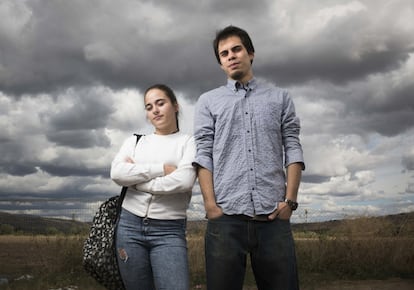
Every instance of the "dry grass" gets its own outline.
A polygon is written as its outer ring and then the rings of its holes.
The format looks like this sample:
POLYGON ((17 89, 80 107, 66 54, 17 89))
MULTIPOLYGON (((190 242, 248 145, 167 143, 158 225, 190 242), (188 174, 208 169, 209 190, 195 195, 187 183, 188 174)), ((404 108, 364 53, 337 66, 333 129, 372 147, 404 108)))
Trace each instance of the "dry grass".
POLYGON ((63 286, 76 285, 82 285, 80 289, 105 289, 94 283, 96 282, 84 272, 81 262, 81 258, 84 236, 44 236, 40 235, 32 236, 0 236, 0 262, 1 268, 0 273, 0 277, 6 277, 10 283, 6 285, 0 285, 0 289, 48 289, 59 288, 63 286))
MULTIPOLYGON (((317 284, 342 279, 352 280, 359 279, 414 278, 414 235, 395 230, 395 226, 369 218, 361 218, 342 222, 339 227, 323 233, 311 232, 294 232, 295 236, 301 285, 303 289, 313 289, 317 284)), ((66 287, 70 285, 77 285, 79 289, 102 289, 84 271, 81 264, 82 247, 85 236, 10 236, 0 236, 0 278, 7 277, 10 282, 6 285, 1 285, 0 289, 54 289, 66 287), (32 275, 33 279, 13 280, 23 275, 32 275)), ((192 285, 193 289, 204 289, 204 251, 203 224, 198 228, 191 227, 188 234, 189 258, 192 285)), ((246 289, 253 289, 254 280, 249 269, 246 278, 246 289)))
POLYGON ((204 265, 205 261, 204 260, 204 238, 199 235, 196 236, 192 235, 188 235, 188 250, 189 266, 191 270, 190 277, 192 284, 196 285, 200 285, 204 283, 204 265))

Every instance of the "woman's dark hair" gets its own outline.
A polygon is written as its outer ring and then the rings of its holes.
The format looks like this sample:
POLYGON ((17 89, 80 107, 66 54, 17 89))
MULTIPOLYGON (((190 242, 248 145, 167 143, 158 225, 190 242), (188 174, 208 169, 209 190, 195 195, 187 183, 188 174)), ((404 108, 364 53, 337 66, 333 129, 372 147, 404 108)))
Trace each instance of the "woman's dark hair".
POLYGON ((255 52, 253 44, 247 32, 244 30, 235 26, 230 25, 221 30, 216 33, 216 37, 213 42, 214 49, 217 60, 219 64, 221 64, 218 49, 219 42, 232 36, 238 36, 249 54, 253 54, 255 52))
MULTIPOLYGON (((151 90, 154 89, 158 89, 164 92, 166 95, 170 100, 173 105, 178 105, 178 102, 176 97, 172 89, 168 86, 164 84, 155 84, 146 89, 144 96, 151 90)), ((179 129, 179 120, 178 122, 179 111, 177 111, 176 114, 176 118, 177 132, 179 129)))

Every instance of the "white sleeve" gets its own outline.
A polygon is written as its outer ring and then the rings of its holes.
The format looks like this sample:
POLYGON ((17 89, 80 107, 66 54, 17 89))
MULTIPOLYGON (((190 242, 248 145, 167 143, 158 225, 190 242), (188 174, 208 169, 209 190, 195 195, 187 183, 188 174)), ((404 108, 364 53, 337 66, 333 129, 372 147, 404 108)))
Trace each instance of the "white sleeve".
POLYGON ((137 190, 151 193, 156 194, 182 193, 191 191, 195 182, 196 177, 196 173, 195 168, 191 165, 194 161, 195 155, 195 145, 193 137, 190 137, 187 141, 183 149, 183 154, 182 158, 177 166, 177 169, 170 174, 163 176, 157 177, 147 182, 135 185, 137 190))
POLYGON ((125 141, 116 155, 114 159, 111 164, 110 176, 113 181, 119 185, 124 186, 128 186, 135 185, 141 183, 146 182, 156 177, 164 175, 163 164, 139 164, 126 162, 127 158, 132 158, 133 154, 135 150, 136 145, 136 137, 132 136, 125 141))

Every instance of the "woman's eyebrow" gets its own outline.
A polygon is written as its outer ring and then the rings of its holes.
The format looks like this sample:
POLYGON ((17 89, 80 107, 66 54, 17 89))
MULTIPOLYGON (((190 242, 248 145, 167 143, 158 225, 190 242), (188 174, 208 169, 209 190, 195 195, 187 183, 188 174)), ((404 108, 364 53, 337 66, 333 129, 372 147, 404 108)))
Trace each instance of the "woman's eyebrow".
MULTIPOLYGON (((160 101, 164 101, 167 99, 163 98, 158 98, 160 99, 157 99, 153 102, 155 103, 159 103, 160 101)), ((152 104, 150 103, 146 104, 145 103, 145 107, 152 106, 152 104)))

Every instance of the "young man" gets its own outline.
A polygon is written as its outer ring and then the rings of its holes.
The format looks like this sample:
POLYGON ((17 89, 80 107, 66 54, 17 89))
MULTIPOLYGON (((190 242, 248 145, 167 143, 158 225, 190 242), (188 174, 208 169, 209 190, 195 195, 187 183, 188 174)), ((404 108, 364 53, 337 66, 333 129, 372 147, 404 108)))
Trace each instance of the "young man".
POLYGON ((214 47, 216 58, 228 78, 227 84, 201 95, 196 106, 195 119, 195 138, 197 149, 195 164, 198 170, 198 176, 208 220, 205 242, 207 289, 214 290, 242 289, 244 280, 247 252, 249 254, 258 289, 278 289, 283 290, 298 289, 295 249, 290 224, 290 218, 297 205, 297 194, 304 165, 302 149, 299 138, 300 126, 291 97, 286 91, 254 78, 252 68, 254 49, 252 42, 246 31, 237 27, 229 26, 218 32, 214 41, 214 47))

